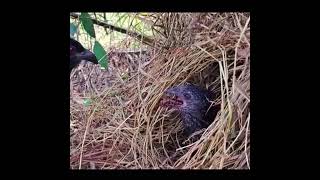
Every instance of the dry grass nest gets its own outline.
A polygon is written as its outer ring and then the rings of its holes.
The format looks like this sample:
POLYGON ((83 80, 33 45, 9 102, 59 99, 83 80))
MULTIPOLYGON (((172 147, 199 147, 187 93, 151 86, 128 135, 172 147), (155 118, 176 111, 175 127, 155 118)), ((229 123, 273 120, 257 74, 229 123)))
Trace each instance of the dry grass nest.
MULTIPOLYGON (((137 60, 134 68, 123 78, 120 73, 114 73, 105 86, 97 90, 88 86, 77 96, 92 99, 91 104, 86 106, 78 103, 71 97, 70 104, 70 169, 77 169, 195 169, 250 169, 250 13, 155 13, 148 17, 148 22, 152 22, 153 30, 159 32, 155 42, 149 49, 149 57, 145 60, 137 60), (204 130, 200 139, 191 143, 181 138, 182 126, 180 119, 171 111, 159 106, 160 99, 166 89, 172 86, 188 82, 193 83, 208 89, 220 95, 213 103, 219 103, 221 108, 212 124, 204 130)), ((78 76, 72 75, 71 82, 77 81, 78 76)), ((85 78, 90 79, 92 74, 88 73, 85 78)))

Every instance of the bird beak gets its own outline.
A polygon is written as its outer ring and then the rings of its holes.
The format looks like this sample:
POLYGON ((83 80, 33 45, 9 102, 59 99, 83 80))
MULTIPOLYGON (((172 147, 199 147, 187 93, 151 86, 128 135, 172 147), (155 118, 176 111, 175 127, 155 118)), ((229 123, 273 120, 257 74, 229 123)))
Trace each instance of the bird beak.
POLYGON ((172 91, 174 90, 169 89, 165 91, 161 99, 160 100, 160 106, 172 108, 179 108, 182 104, 183 106, 183 100, 173 92, 172 91))
POLYGON ((98 61, 95 55, 91 51, 87 50, 84 51, 77 56, 82 60, 86 60, 91 62, 95 64, 98 64, 98 61))

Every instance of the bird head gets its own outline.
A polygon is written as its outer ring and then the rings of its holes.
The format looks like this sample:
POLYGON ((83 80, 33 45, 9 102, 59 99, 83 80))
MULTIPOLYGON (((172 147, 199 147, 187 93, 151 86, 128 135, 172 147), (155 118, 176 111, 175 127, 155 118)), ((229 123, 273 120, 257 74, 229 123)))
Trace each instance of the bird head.
POLYGON ((212 96, 211 96, 210 92, 197 86, 190 84, 186 84, 177 86, 169 88, 165 91, 160 103, 161 106, 166 107, 177 110, 181 112, 196 112, 200 110, 201 111, 204 109, 208 108, 209 103, 209 99, 211 100, 212 96))
POLYGON ((71 70, 79 64, 80 64, 81 61, 84 60, 91 62, 95 64, 98 64, 98 61, 95 55, 90 51, 86 49, 77 41, 71 38, 70 39, 70 70, 71 70))

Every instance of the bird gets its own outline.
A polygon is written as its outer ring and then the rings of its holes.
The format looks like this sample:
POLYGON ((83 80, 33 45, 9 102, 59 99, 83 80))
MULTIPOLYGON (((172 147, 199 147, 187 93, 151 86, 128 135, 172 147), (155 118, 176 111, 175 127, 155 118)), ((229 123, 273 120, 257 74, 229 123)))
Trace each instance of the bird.
POLYGON ((191 136, 195 132, 204 128, 207 128, 213 121, 219 109, 217 105, 211 106, 211 101, 213 101, 216 96, 210 91, 190 83, 184 84, 172 87, 166 90, 160 101, 160 106, 170 108, 168 109, 173 109, 179 113, 181 117, 182 122, 184 129, 184 135, 191 136))
POLYGON ((77 41, 70 37, 70 74, 72 70, 72 69, 78 66, 82 60, 88 61, 94 63, 94 64, 98 64, 98 61, 95 55, 90 51, 86 49, 77 41))

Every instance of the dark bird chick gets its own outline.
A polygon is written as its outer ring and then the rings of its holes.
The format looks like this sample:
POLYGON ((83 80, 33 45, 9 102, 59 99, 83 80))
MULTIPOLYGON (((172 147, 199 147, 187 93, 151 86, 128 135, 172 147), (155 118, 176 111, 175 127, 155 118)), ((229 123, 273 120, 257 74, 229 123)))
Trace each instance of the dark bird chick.
POLYGON ((210 108, 211 102, 209 101, 213 101, 214 95, 213 93, 207 90, 191 84, 182 85, 170 88, 164 92, 164 96, 160 102, 161 106, 162 106, 177 110, 180 113, 184 128, 184 131, 188 136, 195 132, 203 128, 207 128, 213 121, 218 111, 218 106, 211 106, 210 108))
POLYGON ((95 64, 98 64, 98 61, 95 55, 90 51, 86 49, 77 41, 71 38, 70 39, 70 71, 71 73, 72 69, 79 65, 82 60, 85 60, 91 62, 95 64))

